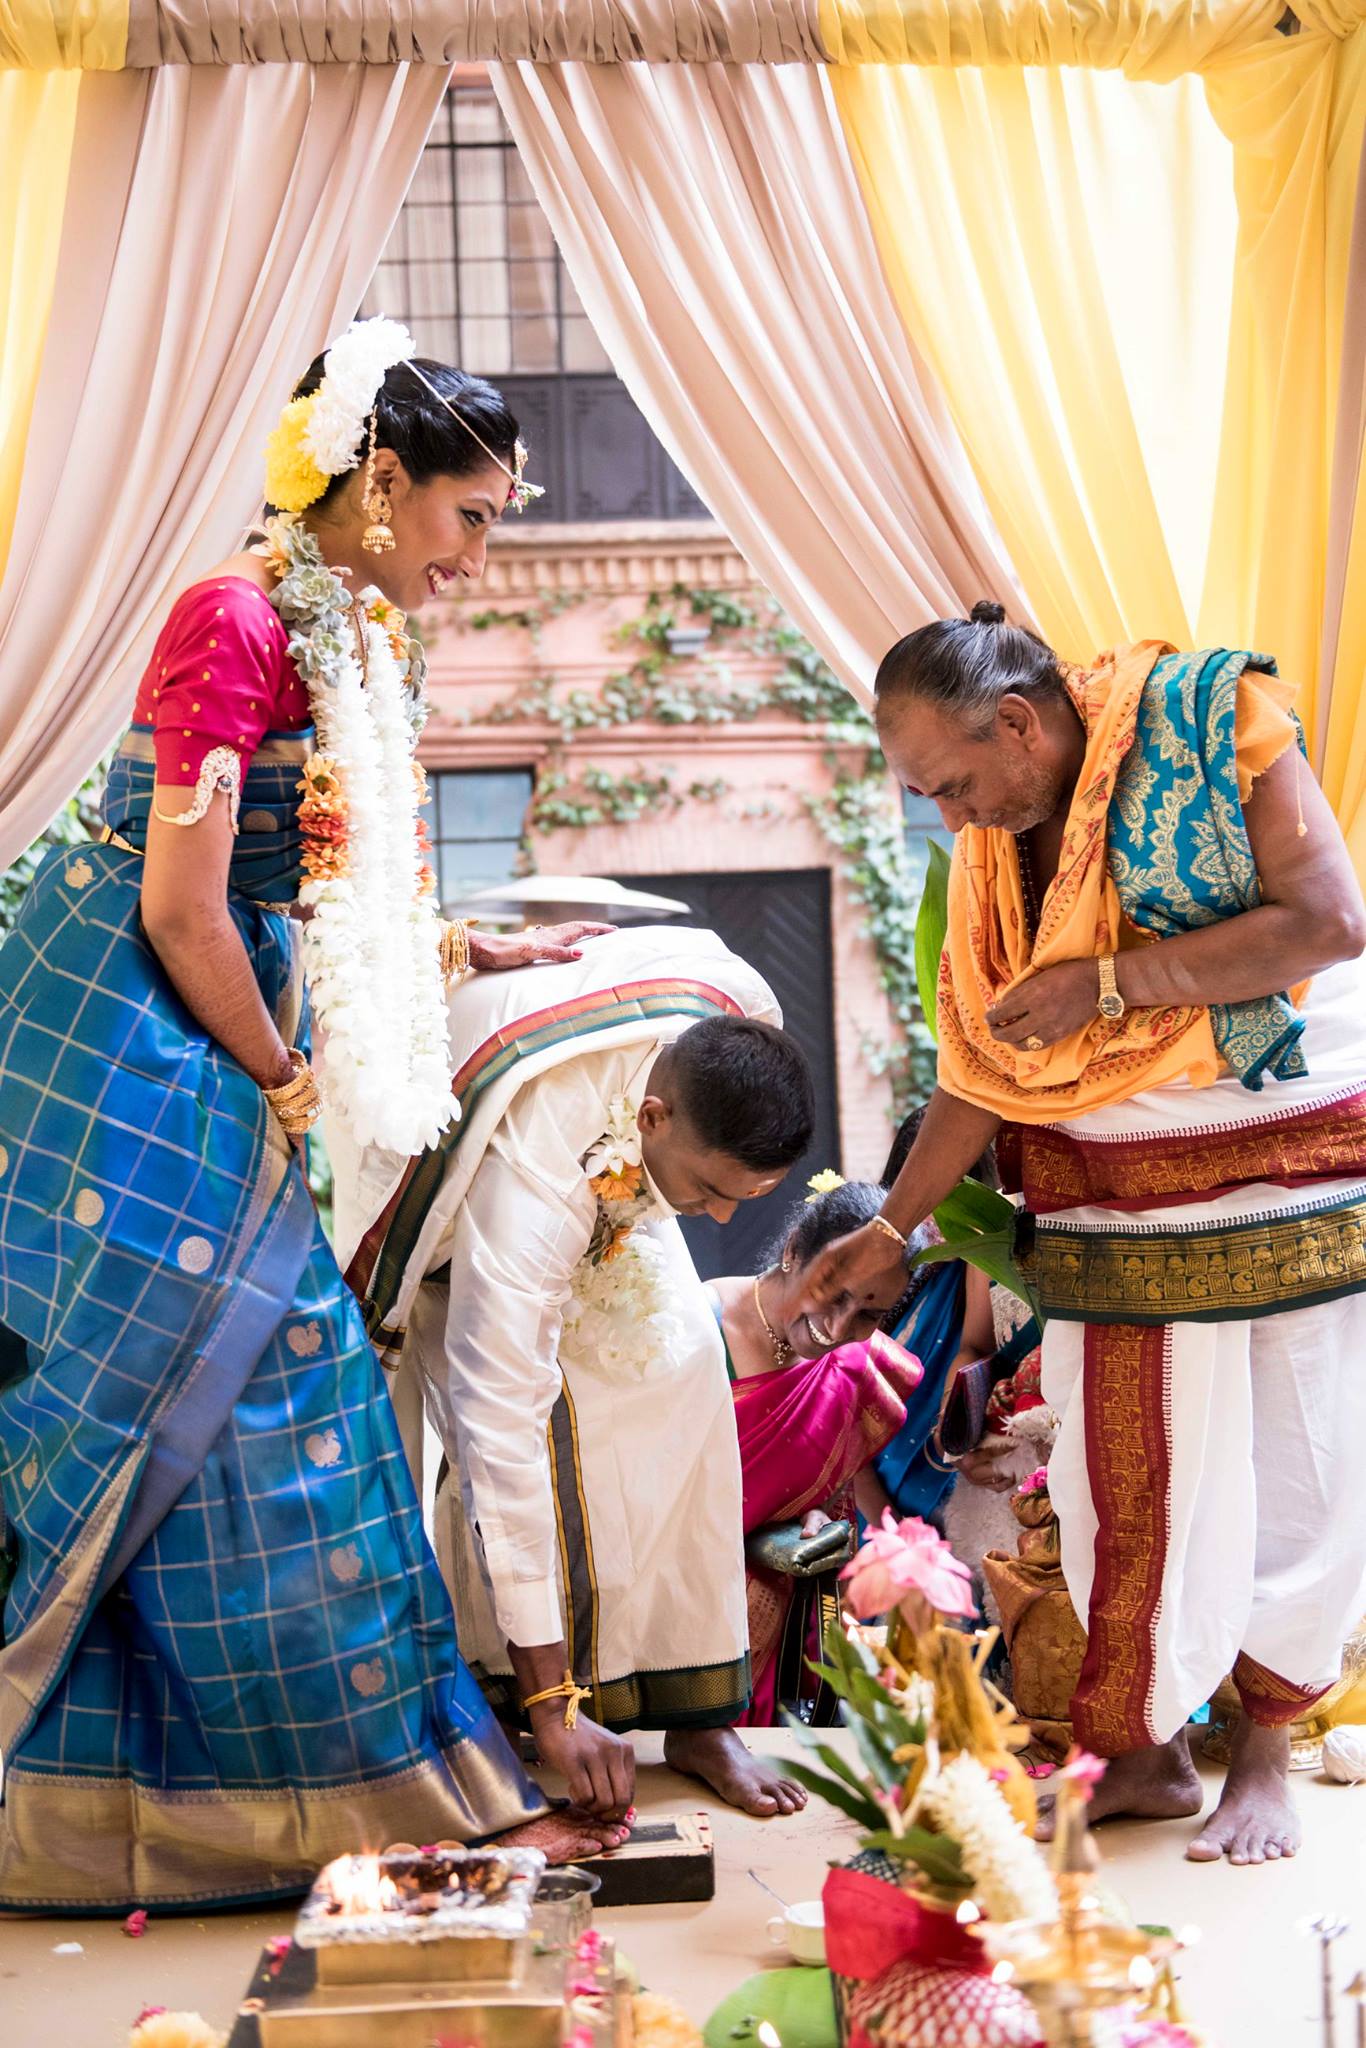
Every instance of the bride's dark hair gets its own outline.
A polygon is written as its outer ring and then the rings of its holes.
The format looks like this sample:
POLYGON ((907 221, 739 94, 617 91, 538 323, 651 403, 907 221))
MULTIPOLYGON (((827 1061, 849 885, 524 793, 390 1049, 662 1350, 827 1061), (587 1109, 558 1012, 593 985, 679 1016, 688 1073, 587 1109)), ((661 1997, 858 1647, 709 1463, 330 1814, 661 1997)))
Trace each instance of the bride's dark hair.
MULTIPOLYGON (((463 477, 489 467, 489 452, 513 469, 519 425, 501 393, 490 383, 433 360, 415 358, 422 377, 412 374, 404 363, 388 370, 376 401, 376 446, 393 450, 414 482, 423 485, 438 476, 463 477), (442 397, 458 410, 459 419, 441 401, 442 397), (440 399, 422 382, 423 377, 442 395, 440 399)), ((296 386, 292 397, 309 397, 322 383, 325 358, 319 355, 296 386)), ((355 472, 347 471, 332 479, 317 505, 325 505, 355 472)), ((360 452, 362 465, 369 452, 368 434, 360 452)))

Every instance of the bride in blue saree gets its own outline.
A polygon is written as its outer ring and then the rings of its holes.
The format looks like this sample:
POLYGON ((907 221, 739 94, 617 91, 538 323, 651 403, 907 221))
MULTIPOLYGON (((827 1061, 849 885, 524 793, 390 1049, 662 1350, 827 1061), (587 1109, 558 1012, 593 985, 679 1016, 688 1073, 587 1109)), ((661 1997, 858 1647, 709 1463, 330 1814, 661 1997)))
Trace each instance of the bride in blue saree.
MULTIPOLYGON (((391 1841, 484 1840, 510 1832, 569 1856, 621 1839, 601 1822, 547 1811, 459 1657, 450 1605, 426 1538, 384 1380, 305 1183, 302 1139, 316 1107, 295 899, 353 945, 314 991, 333 1023, 323 1081, 343 1108, 363 1102, 365 1074, 345 1065, 364 1036, 345 1006, 394 1003, 392 1036, 417 1046, 403 1086, 442 1119, 440 1070, 420 1048, 422 969, 393 947, 378 981, 353 915, 365 889, 412 878, 374 873, 376 860, 407 860, 402 822, 366 809, 362 760, 345 758, 340 707, 389 686, 419 696, 401 611, 483 568, 486 530, 524 489, 516 424, 492 388, 413 355, 403 331, 384 321, 355 328, 305 379, 279 430, 268 480, 281 521, 272 552, 240 555, 180 595, 163 628, 107 785, 105 843, 50 853, 0 954, 0 1580, 0 1907, 83 1912, 234 1904, 297 1893, 335 1853, 391 1841), (316 729, 331 722, 333 750, 320 765, 316 729)), ((410 929, 430 932, 432 970, 487 968, 570 957, 584 926, 517 941, 477 940, 428 916, 422 876, 410 929)))

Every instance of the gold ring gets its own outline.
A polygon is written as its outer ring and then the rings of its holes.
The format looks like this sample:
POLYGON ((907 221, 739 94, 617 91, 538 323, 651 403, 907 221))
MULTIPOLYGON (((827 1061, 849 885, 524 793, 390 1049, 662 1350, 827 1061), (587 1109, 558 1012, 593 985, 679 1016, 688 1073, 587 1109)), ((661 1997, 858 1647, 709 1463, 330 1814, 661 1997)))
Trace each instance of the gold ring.
POLYGON ((1030 1035, 1024 1042, 1025 1049, 1033 1052, 1037 1052, 1043 1049, 1043 1040, 1036 1035, 1030 1035))

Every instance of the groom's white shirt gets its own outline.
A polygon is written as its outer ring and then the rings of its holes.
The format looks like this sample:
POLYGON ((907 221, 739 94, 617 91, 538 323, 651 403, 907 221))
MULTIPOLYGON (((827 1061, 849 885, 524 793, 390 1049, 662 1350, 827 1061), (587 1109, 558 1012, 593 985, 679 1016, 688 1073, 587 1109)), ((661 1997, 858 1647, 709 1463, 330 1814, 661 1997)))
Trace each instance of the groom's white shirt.
MULTIPOLYGON (((582 1160, 607 1129, 612 1102, 624 1095, 637 1106, 657 1053, 696 1019, 685 1012, 607 1035, 617 1042, 561 1045, 552 1061, 522 1080, 491 1122, 486 1109, 458 1149, 478 1140, 477 1160, 461 1158, 462 1200, 442 1200, 440 1225, 424 1233, 420 1259, 428 1274, 452 1261, 443 1329, 432 1328, 432 1301, 414 1302, 409 1350, 420 1354, 428 1411, 461 1478, 468 1522, 478 1533, 498 1627, 504 1640, 531 1645, 561 1638, 560 1556, 546 1428, 563 1383, 558 1354, 562 1320, 576 1266, 587 1251, 597 1211, 582 1160)), ((586 993, 662 978, 699 982, 720 990, 747 1015, 782 1021, 768 985, 710 932, 649 927, 590 942, 573 965, 476 978, 452 995, 451 1026, 458 1060, 510 1022, 586 993)), ((663 1205, 656 1226, 676 1263, 679 1296, 693 1302, 686 1343, 691 1351, 720 1351, 720 1341, 680 1235, 663 1205)), ((372 1153, 364 1208, 373 1209, 394 1169, 372 1153)), ((622 1406, 662 1397, 657 1387, 621 1389, 622 1406)), ((730 1407, 723 1368, 716 1377, 718 1404, 730 1407)), ((729 1473, 716 1472, 719 1496, 730 1495, 729 1473)), ((668 1445, 668 1417, 659 1414, 660 1449, 668 1445)))

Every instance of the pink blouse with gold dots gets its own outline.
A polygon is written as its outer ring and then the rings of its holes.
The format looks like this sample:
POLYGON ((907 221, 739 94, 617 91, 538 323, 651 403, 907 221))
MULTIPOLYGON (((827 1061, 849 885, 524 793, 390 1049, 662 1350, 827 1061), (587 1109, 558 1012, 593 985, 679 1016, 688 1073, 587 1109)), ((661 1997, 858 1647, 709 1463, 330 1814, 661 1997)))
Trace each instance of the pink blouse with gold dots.
POLYGON ((311 722, 306 690, 287 654, 287 633, 263 591, 242 577, 227 577, 194 585, 179 596, 164 625, 137 693, 134 722, 153 727, 158 784, 194 786, 207 755, 226 746, 237 752, 243 777, 262 738, 270 731, 297 731, 311 722))

